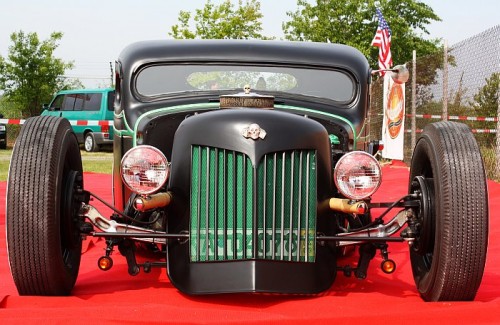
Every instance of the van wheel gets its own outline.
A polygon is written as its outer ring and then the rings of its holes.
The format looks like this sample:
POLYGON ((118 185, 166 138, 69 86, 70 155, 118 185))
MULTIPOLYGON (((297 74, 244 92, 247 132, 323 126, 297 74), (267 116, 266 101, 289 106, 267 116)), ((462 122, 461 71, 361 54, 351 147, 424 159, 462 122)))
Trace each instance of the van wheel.
POLYGON ((415 219, 409 220, 414 226, 416 237, 410 249, 410 258, 415 282, 418 290, 423 298, 428 301, 458 301, 473 300, 479 287, 484 270, 488 240, 488 196, 485 172, 479 148, 471 131, 466 125, 452 122, 438 122, 426 126, 416 145, 411 162, 409 192, 420 199, 420 207, 415 212, 415 219))
POLYGON ((80 266, 82 242, 79 226, 80 220, 78 215, 82 202, 83 179, 82 164, 78 142, 67 119, 50 116, 41 116, 28 119, 22 128, 13 151, 8 180, 6 219, 8 254, 11 271, 15 284, 20 295, 69 295, 76 281, 80 266))
POLYGON ((85 151, 90 152, 95 152, 99 151, 99 145, 96 143, 94 134, 91 132, 89 132, 85 134, 84 141, 84 145, 85 151))

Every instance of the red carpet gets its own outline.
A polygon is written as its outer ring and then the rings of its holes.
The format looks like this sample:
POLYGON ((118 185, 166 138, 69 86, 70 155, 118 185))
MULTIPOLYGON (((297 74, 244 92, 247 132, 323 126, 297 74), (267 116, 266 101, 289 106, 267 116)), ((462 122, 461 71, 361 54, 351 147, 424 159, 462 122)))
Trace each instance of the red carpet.
MULTIPOLYGON (((100 323, 216 323, 281 323, 286 324, 310 322, 327 323, 338 321, 343 323, 396 324, 449 324, 500 324, 500 184, 489 181, 490 209, 490 240, 487 262, 482 284, 474 302, 423 303, 416 290, 412 278, 407 243, 390 244, 390 257, 397 262, 397 271, 391 275, 383 274, 379 268, 381 259, 378 255, 371 263, 367 280, 347 278, 340 274, 330 290, 319 296, 235 295, 224 295, 193 297, 182 294, 171 285, 164 270, 155 269, 149 274, 140 273, 137 277, 128 276, 125 259, 117 252, 113 253, 115 266, 108 273, 97 270, 97 258, 103 254, 104 244, 94 239, 88 240, 76 286, 71 297, 19 297, 9 271, 5 238, 5 182, 0 182, 0 324, 25 323, 68 323, 77 324, 100 323)), ((408 172, 404 165, 384 166, 384 183, 375 198, 394 200, 406 193, 408 172)), ((111 201, 111 179, 110 175, 85 174, 86 188, 111 201)))

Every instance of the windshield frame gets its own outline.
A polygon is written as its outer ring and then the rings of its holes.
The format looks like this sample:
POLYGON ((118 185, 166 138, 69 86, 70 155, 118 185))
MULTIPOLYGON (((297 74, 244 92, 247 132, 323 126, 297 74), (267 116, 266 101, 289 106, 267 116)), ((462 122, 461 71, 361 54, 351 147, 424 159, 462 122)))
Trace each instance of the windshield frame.
MULTIPOLYGON (((133 73, 131 80, 131 89, 134 96, 141 102, 151 102, 173 98, 196 96, 212 93, 217 96, 223 94, 231 94, 243 92, 243 84, 239 84, 234 87, 215 90, 197 88, 193 87, 170 92, 147 93, 141 90, 141 79, 148 70, 158 68, 167 70, 172 67, 184 72, 180 80, 187 82, 189 76, 193 73, 201 73, 218 71, 243 70, 253 73, 257 71, 263 73, 278 73, 294 76, 301 87, 296 86, 286 90, 252 89, 252 92, 271 94, 305 97, 324 102, 332 102, 335 106, 350 107, 357 100, 360 90, 359 82, 351 72, 342 68, 334 67, 289 64, 250 62, 203 62, 199 61, 183 62, 155 62, 144 64, 133 73), (340 76, 343 78, 344 86, 343 92, 349 92, 350 94, 339 99, 332 98, 331 94, 334 86, 328 86, 324 80, 331 81, 340 76)), ((171 76, 165 76, 157 81, 172 80, 171 76)), ((179 84, 179 76, 175 76, 173 80, 179 84)))

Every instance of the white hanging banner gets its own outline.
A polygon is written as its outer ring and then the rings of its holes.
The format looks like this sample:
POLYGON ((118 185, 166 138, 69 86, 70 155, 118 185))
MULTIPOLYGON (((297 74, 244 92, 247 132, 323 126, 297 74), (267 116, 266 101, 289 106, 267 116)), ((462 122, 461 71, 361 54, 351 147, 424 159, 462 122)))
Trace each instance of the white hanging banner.
POLYGON ((395 83, 391 76, 392 73, 386 73, 384 76, 384 97, 383 104, 384 110, 383 121, 382 138, 384 145, 382 152, 382 157, 387 159, 404 160, 404 133, 405 111, 405 84, 395 83))

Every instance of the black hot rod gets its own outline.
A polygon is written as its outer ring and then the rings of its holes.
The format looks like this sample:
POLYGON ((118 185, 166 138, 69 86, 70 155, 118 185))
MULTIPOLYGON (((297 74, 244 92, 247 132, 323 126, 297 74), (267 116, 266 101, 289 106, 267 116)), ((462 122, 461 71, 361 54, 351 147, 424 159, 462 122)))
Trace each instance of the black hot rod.
MULTIPOLYGON (((470 130, 463 124, 440 122, 427 126, 419 138, 412 157, 408 192, 395 202, 373 202, 371 198, 382 181, 381 168, 374 156, 382 144, 367 140, 372 72, 365 57, 355 49, 344 45, 275 41, 201 40, 193 41, 153 41, 134 43, 123 51, 116 62, 114 125, 113 203, 105 203, 115 212, 107 218, 88 202, 94 194, 85 187, 78 142, 67 120, 54 117, 34 117, 26 122, 15 145, 9 175, 7 197, 7 238, 10 267, 20 295, 70 295, 78 274, 84 236, 104 237, 105 253, 98 261, 99 269, 110 270, 116 248, 126 259, 130 275, 164 266, 173 285, 184 293, 201 294, 240 292, 311 294, 329 289, 338 272, 365 279, 370 261, 380 251, 383 271, 391 274, 397 265, 389 258, 388 245, 392 242, 407 242, 417 289, 425 301, 473 300, 483 276, 487 245, 488 211, 486 178, 479 149, 470 130), (356 247, 360 259, 352 266, 339 266, 347 247, 356 247), (159 258, 147 263, 137 263, 136 252, 149 249, 159 258), (373 209, 384 209, 376 218, 372 213, 373 209), (386 219, 389 211, 398 212, 386 219)), ((407 72, 402 66, 389 71, 399 82, 407 72)))

